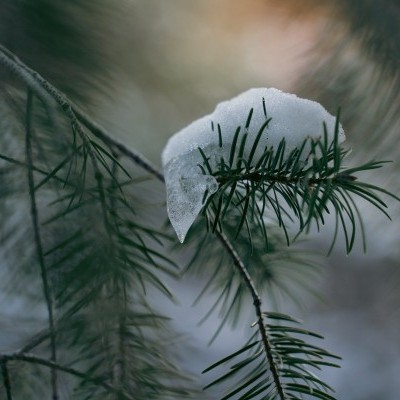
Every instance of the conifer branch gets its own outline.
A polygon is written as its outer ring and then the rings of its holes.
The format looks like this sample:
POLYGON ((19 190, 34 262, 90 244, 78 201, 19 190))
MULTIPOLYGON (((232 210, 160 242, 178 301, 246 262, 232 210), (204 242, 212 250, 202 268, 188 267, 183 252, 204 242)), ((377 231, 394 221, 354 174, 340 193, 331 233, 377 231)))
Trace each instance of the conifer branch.
MULTIPOLYGON (((370 163, 358 168, 340 170, 340 162, 346 153, 339 151, 337 139, 332 148, 323 147, 328 144, 312 143, 314 154, 323 153, 322 159, 314 157, 311 165, 298 163, 300 154, 294 153, 289 157, 289 161, 284 161, 284 143, 278 147, 277 154, 267 150, 259 162, 258 169, 250 169, 253 151, 248 162, 242 159, 243 151, 247 137, 247 133, 241 141, 236 171, 232 167, 232 150, 229 164, 221 161, 220 169, 214 176, 219 184, 220 205, 210 204, 214 207, 215 215, 221 218, 226 210, 223 200, 229 205, 235 193, 238 199, 237 205, 243 212, 239 225, 238 234, 243 225, 248 224, 246 215, 250 209, 254 215, 258 210, 256 192, 262 194, 264 211, 266 198, 277 215, 280 223, 283 214, 289 215, 278 202, 277 194, 285 200, 291 210, 300 221, 301 229, 308 228, 312 220, 323 222, 323 214, 327 209, 328 199, 332 203, 345 231, 347 250, 353 247, 355 220, 351 197, 347 198, 347 190, 366 199, 383 211, 386 206, 373 192, 378 191, 388 194, 386 191, 363 183, 352 183, 355 179, 351 173, 380 167, 381 163, 370 163), (344 219, 347 214, 353 226, 352 236, 348 240, 344 219), (303 205, 300 200, 306 202, 310 211, 303 222, 303 205), (230 184, 234 188, 227 197, 224 192, 230 184), (339 189, 333 200, 329 199, 335 188, 339 189)), ((117 345, 119 354, 115 364, 110 361, 112 365, 112 386, 81 372, 58 364, 56 358, 55 335, 51 295, 45 266, 43 249, 41 241, 36 203, 33 171, 48 174, 34 167, 32 157, 31 132, 31 117, 32 92, 49 108, 58 105, 70 122, 73 132, 78 134, 91 161, 102 210, 105 231, 109 238, 111 253, 118 258, 120 249, 113 234, 119 235, 116 214, 113 204, 113 197, 108 198, 108 192, 103 183, 102 163, 97 156, 95 144, 91 139, 90 133, 104 143, 115 157, 119 154, 123 155, 164 183, 164 175, 142 156, 125 146, 93 122, 63 94, 37 73, 21 62, 16 56, 0 45, 0 63, 24 82, 29 87, 26 114, 26 151, 31 208, 37 252, 42 272, 42 278, 49 317, 49 332, 52 353, 50 361, 21 352, 1 356, 3 379, 5 383, 6 364, 7 360, 20 360, 45 365, 51 369, 52 377, 53 399, 57 399, 57 369, 96 383, 123 396, 125 373, 125 360, 124 356, 126 327, 125 312, 121 312, 115 323, 118 341, 117 345), (111 213, 107 203, 111 202, 111 213)), ((261 365, 268 364, 273 381, 273 387, 280 400, 291 398, 289 385, 284 383, 281 366, 273 329, 279 329, 264 322, 261 299, 247 268, 226 236, 217 228, 221 226, 220 221, 216 216, 213 227, 216 236, 231 258, 253 300, 262 347, 260 354, 266 354, 261 365)), ((296 391, 307 390, 303 386, 297 384, 291 388, 296 391)), ((26 166, 12 158, 0 156, 7 161, 26 166)), ((256 377, 263 376, 269 371, 265 370, 256 377)), ((126 287, 123 283, 119 288, 125 292, 126 287)), ((258 220, 263 227, 262 214, 258 220)), ((123 306, 128 302, 125 296, 123 306)), ((219 141, 222 147, 222 135, 219 141)))
MULTIPOLYGON (((286 220, 293 222, 296 218, 299 223, 299 233, 309 230, 312 223, 316 223, 318 230, 325 222, 325 215, 330 213, 329 206, 334 209, 336 228, 341 227, 344 233, 347 254, 351 251, 355 242, 356 225, 360 226, 364 249, 365 247, 362 219, 352 195, 356 195, 368 201, 390 219, 386 210, 387 205, 378 195, 383 194, 400 201, 398 197, 384 189, 357 179, 357 173, 380 168, 387 162, 383 161, 371 161, 355 167, 343 167, 343 161, 350 151, 339 146, 338 140, 339 130, 337 121, 334 140, 329 144, 326 131, 324 137, 316 140, 309 138, 304 139, 302 145, 290 152, 286 152, 285 139, 281 141, 277 149, 267 147, 256 164, 247 163, 242 167, 231 167, 223 157, 213 171, 209 165, 209 174, 215 178, 219 186, 218 191, 208 199, 203 209, 203 214, 210 218, 209 225, 213 227, 213 233, 217 228, 221 229, 225 212, 231 203, 235 206, 232 211, 242 216, 237 229, 236 237, 245 223, 248 229, 248 217, 263 227, 265 211, 269 210, 276 215, 279 225, 284 231, 289 246, 290 240, 286 226, 286 220), (346 224, 350 223, 350 230, 346 224)), ((202 153, 203 165, 208 165, 208 156, 202 153)), ((335 234, 332 243, 332 247, 336 238, 335 234)))
MULTIPOLYGON (((35 190, 35 186, 32 166, 33 162, 31 138, 32 133, 31 130, 31 119, 33 95, 30 88, 29 90, 28 88, 26 110, 26 119, 25 123, 26 129, 26 156, 28 167, 28 180, 31 208, 31 215, 34 233, 34 237, 37 255, 40 267, 44 295, 48 313, 50 337, 51 360, 53 363, 57 362, 55 336, 55 331, 53 311, 53 301, 45 263, 41 236, 40 233, 38 212, 37 208, 35 190)), ((56 369, 51 368, 51 383, 53 400, 58 400, 57 379, 56 369)))
POLYGON ((16 75, 27 85, 32 89, 35 93, 45 104, 49 104, 49 97, 53 99, 62 109, 71 121, 72 124, 79 127, 79 121, 95 136, 104 142, 105 144, 129 158, 135 163, 154 176, 163 183, 164 181, 163 174, 149 161, 144 156, 129 148, 108 133, 102 128, 94 122, 81 110, 75 105, 63 94, 59 91, 39 74, 31 69, 25 64, 14 54, 0 44, 0 63, 12 73, 16 75))
MULTIPOLYGON (((39 74, 31 69, 25 64, 15 55, 7 49, 0 45, 0 62, 14 74, 15 74, 43 101, 48 105, 49 101, 49 97, 58 104, 69 119, 73 131, 78 133, 88 152, 95 173, 95 177, 100 195, 100 200, 103 211, 104 221, 107 233, 109 225, 106 208, 103 184, 103 176, 98 166, 97 160, 93 152, 89 139, 83 129, 75 113, 72 103, 64 94, 59 91, 39 74)), ((122 152, 123 151, 138 162, 141 162, 141 157, 117 142, 108 135, 100 128, 93 123, 81 112, 79 112, 80 118, 87 125, 94 130, 94 134, 104 141, 106 139, 108 145, 112 145, 122 152)), ((143 167, 147 166, 153 173, 153 168, 144 160, 139 164, 143 167)))
MULTIPOLYGON (((15 73, 27 84, 34 88, 37 84, 49 94, 62 109, 71 122, 72 126, 80 136, 85 143, 87 138, 80 124, 81 123, 94 135, 101 140, 112 149, 116 150, 129 158, 136 164, 151 174, 160 181, 164 183, 164 176, 149 162, 144 158, 117 141, 93 122, 81 111, 68 100, 65 95, 60 92, 36 72, 32 70, 24 64, 13 55, 0 46, 0 62, 6 57, 6 66, 11 66, 11 71, 15 73)), ((261 336, 263 345, 277 391, 281 400, 285 400, 285 397, 277 368, 274 361, 271 348, 264 323, 260 297, 245 266, 238 255, 234 250, 228 239, 221 233, 217 232, 217 236, 222 245, 228 252, 232 258, 253 299, 254 306, 256 311, 258 328, 261 336)), ((102 177, 98 170, 97 163, 94 156, 90 152, 90 145, 88 145, 89 152, 100 192, 102 207, 105 208, 105 199, 103 198, 102 177)), ((107 219, 104 224, 108 225, 107 219)), ((102 214, 106 215, 106 211, 102 214)))

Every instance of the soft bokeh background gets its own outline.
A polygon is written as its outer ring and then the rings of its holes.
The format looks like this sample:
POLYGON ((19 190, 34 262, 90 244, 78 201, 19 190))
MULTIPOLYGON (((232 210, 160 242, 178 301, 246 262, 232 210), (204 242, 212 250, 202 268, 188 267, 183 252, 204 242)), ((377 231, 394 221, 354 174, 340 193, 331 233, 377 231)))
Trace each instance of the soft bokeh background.
MULTIPOLYGON (((217 103, 252 87, 274 87, 320 101, 332 114, 342 106, 343 123, 356 163, 373 158, 394 160, 393 164, 373 175, 373 181, 399 195, 399 87, 400 5, 398 1, 360 1, 230 0, 127 0, 116 2, 97 0, 88 4, 76 0, 60 6, 49 0, 32 1, 31 9, 16 2, 0 0, 0 40, 23 60, 67 93, 111 133, 159 165, 161 151, 169 136, 193 120, 211 111, 217 103)), ((360 249, 345 257, 341 243, 327 261, 326 274, 316 288, 322 295, 322 300, 307 300, 304 307, 291 311, 304 319, 306 325, 325 335, 327 348, 343 356, 343 369, 328 372, 327 380, 337 389, 337 399, 360 400, 398 400, 400 364, 400 333, 399 208, 393 203, 390 222, 373 210, 361 204, 368 237, 368 252, 365 256, 360 249)), ((207 365, 241 344, 242 336, 227 329, 210 348, 207 343, 217 322, 213 319, 200 327, 196 325, 213 299, 207 299, 194 309, 191 304, 201 287, 198 282, 187 279, 179 284, 171 282, 180 301, 180 306, 165 306, 163 311, 172 313, 180 330, 185 332, 193 349, 184 359, 185 365, 198 376, 207 365)), ((321 235, 311 235, 309 247, 326 251, 332 229, 328 226, 321 235)))

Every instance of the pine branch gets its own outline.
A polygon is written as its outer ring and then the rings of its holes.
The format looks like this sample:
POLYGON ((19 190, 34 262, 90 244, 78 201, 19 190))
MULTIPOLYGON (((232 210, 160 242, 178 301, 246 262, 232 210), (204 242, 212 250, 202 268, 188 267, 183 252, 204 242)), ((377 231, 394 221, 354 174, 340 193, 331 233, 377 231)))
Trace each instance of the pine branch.
MULTIPOLYGON (((272 221, 265 221, 265 225, 250 223, 250 229, 251 243, 249 237, 249 232, 242 231, 232 244, 248 271, 261 298, 269 303, 276 304, 282 296, 293 301, 293 305, 300 306, 299 301, 305 294, 318 297, 314 287, 321 274, 323 265, 319 261, 320 257, 313 252, 294 246, 288 247, 285 241, 284 232, 272 221)), ((236 327, 247 313, 249 303, 252 299, 241 275, 232 273, 232 263, 230 254, 221 250, 221 242, 212 234, 206 232, 206 221, 202 218, 191 229, 187 237, 188 244, 194 244, 196 250, 188 262, 186 268, 182 271, 182 275, 193 274, 206 280, 203 287, 193 303, 195 305, 207 294, 220 293, 213 305, 208 307, 207 313, 199 323, 205 320, 214 312, 221 317, 221 322, 212 338, 216 337, 224 325, 229 321, 232 328, 236 327), (208 254, 208 259, 212 260, 212 266, 204 262, 203 254, 208 254)), ((234 238, 236 231, 241 216, 236 215, 224 221, 224 235, 229 238, 234 238)), ((177 251, 182 246, 176 245, 177 251)), ((185 252, 185 246, 181 249, 185 252)))
POLYGON ((74 104, 73 109, 79 121, 87 128, 98 138, 111 148, 116 150, 133 161, 134 163, 142 168, 160 181, 164 183, 164 177, 162 173, 148 160, 144 156, 129 148, 115 138, 111 137, 103 128, 98 125, 92 120, 81 110, 74 104))
POLYGON ((311 370, 313 368, 319 370, 322 366, 339 367, 334 363, 327 360, 340 358, 315 345, 305 342, 304 337, 322 338, 321 336, 310 331, 294 326, 299 322, 290 317, 279 313, 263 313, 269 321, 265 328, 270 338, 270 351, 273 361, 276 365, 276 371, 279 376, 281 388, 281 392, 278 392, 274 379, 270 379, 270 372, 265 369, 262 358, 262 340, 258 340, 255 335, 240 349, 218 361, 202 372, 205 373, 224 366, 229 370, 207 385, 204 389, 220 384, 230 379, 234 379, 241 383, 234 383, 227 394, 220 399, 226 400, 234 397, 238 399, 251 399, 261 395, 264 400, 289 399, 299 399, 304 394, 320 400, 336 400, 330 393, 334 392, 332 388, 315 375, 311 370))
MULTIPOLYGON (((259 158, 252 163, 242 163, 238 166, 233 165, 222 157, 218 165, 212 169, 208 163, 208 156, 201 151, 203 162, 203 174, 208 166, 208 174, 213 176, 219 184, 219 190, 210 196, 202 212, 211 220, 209 224, 214 232, 222 223, 229 205, 233 213, 240 214, 241 218, 237 228, 236 237, 243 226, 249 224, 248 219, 256 222, 262 227, 266 212, 275 213, 279 224, 283 229, 289 245, 290 241, 285 220, 299 220, 299 233, 309 230, 312 222, 316 223, 318 230, 320 225, 325 223, 325 215, 330 213, 328 205, 333 205, 336 218, 336 231, 340 224, 345 237, 347 254, 351 251, 355 242, 356 224, 360 226, 364 238, 362 218, 351 195, 357 195, 372 204, 390 219, 386 211, 387 205, 378 195, 384 194, 399 201, 399 198, 384 189, 358 180, 356 174, 362 172, 379 168, 384 165, 385 161, 373 161, 354 167, 343 167, 343 161, 349 152, 338 145, 338 121, 336 127, 335 138, 332 143, 328 143, 326 131, 321 140, 305 139, 302 145, 288 154, 284 139, 276 149, 267 148, 259 158), (347 222, 352 227, 348 231, 347 222)), ((336 238, 335 234, 331 248, 336 238)))
MULTIPOLYGON (((25 77, 34 89, 33 89, 36 95, 36 83, 44 84, 44 88, 62 108, 64 112, 70 120, 73 133, 77 133, 83 144, 82 150, 87 152, 93 168, 94 176, 97 182, 97 189, 96 191, 99 198, 104 219, 104 230, 108 237, 108 246, 111 251, 109 255, 112 258, 117 255, 119 251, 115 247, 117 243, 114 243, 114 234, 122 238, 126 236, 121 234, 118 229, 114 229, 123 219, 118 215, 115 212, 113 205, 111 203, 111 210, 106 203, 110 202, 113 203, 116 198, 114 192, 106 193, 106 192, 103 182, 103 173, 100 169, 100 166, 112 175, 112 171, 108 169, 107 163, 103 158, 104 154, 108 157, 107 151, 103 154, 99 153, 105 151, 94 142, 88 138, 87 134, 85 133, 78 120, 75 116, 74 111, 67 100, 49 84, 38 75, 34 73, 25 77), (111 224, 109 216, 114 220, 115 218, 119 221, 111 224), (30 83, 29 79, 33 76, 35 81, 30 83)), ((124 335, 125 329, 122 325, 124 319, 119 319, 120 323, 120 326, 118 330, 121 343, 125 340, 125 337, 130 337, 131 333, 126 330, 127 336, 124 335)), ((110 372, 115 378, 115 382, 122 391, 123 383, 119 384, 118 382, 124 374, 124 371, 120 377, 118 371, 112 366, 110 372)), ((143 242, 141 245, 141 250, 150 261, 153 262, 152 257, 149 250, 145 246, 143 242)), ((151 278, 156 285, 163 286, 161 281, 152 274, 148 274, 146 270, 147 278, 151 278)), ((62 163, 49 175, 47 172, 47 176, 41 184, 43 184, 51 176, 57 176, 55 172, 63 166, 62 163)), ((29 69, 19 68, 21 66, 17 66, 16 70, 24 77, 24 73, 30 73, 29 69)), ((44 96, 41 90, 39 91, 42 101, 49 103, 49 96, 44 96)), ((145 233, 153 237, 155 237, 154 233, 147 229, 139 228, 145 233)), ((128 154, 128 156, 133 157, 137 163, 139 159, 133 152, 128 154)), ((136 244, 131 240, 129 246, 139 247, 137 242, 136 244)), ((67 215, 63 212, 53 220, 55 220, 62 216, 67 215)), ((117 142, 117 146, 120 151, 124 152, 124 147, 118 146, 117 142)), ((121 361, 125 356, 125 354, 120 352, 121 361)), ((125 345, 121 345, 118 349, 123 351, 125 345)), ((113 357, 109 357, 110 364, 113 364, 113 357)), ((131 230, 136 224, 131 224, 129 229, 131 230)), ((123 167, 118 162, 118 169, 123 167)), ((72 201, 76 195, 72 195, 71 200, 72 201)), ((149 166, 149 170, 156 171, 149 166)), ((117 245, 123 245, 122 241, 118 239, 121 243, 117 245)), ((122 310, 126 310, 122 303, 122 310)), ((121 190, 121 186, 118 185, 118 189, 121 190)), ((153 255, 158 255, 154 251, 153 255)), ((66 180, 70 174, 69 171, 66 180)), ((106 143, 110 144, 110 140, 106 143)), ((113 177, 113 181, 117 180, 113 177)), ((123 302, 127 302, 126 298, 123 302)), ((74 305, 75 310, 74 313, 77 310, 74 305)), ((83 118, 87 124, 88 122, 83 118)), ((124 292, 126 289, 122 289, 124 292)), ((34 343, 36 346, 38 343, 34 343)))
MULTIPOLYGON (((67 98, 56 89, 48 82, 41 77, 38 73, 29 69, 26 65, 22 63, 15 56, 9 58, 5 64, 7 66, 12 65, 12 72, 17 72, 19 76, 23 79, 28 86, 31 85, 33 91, 37 85, 40 85, 41 90, 45 90, 62 109, 68 118, 70 119, 72 130, 78 133, 84 145, 87 150, 93 166, 97 183, 99 189, 102 209, 105 220, 104 221, 107 232, 109 223, 108 224, 103 185, 102 181, 103 177, 97 164, 97 160, 95 156, 88 138, 77 119, 70 103, 67 98), (33 79, 35 84, 31 83, 33 79)), ((1 45, 0 48, 2 57, 11 56, 10 52, 5 50, 1 45)))
MULTIPOLYGON (((219 191, 210 198, 204 209, 216 218, 211 225, 221 244, 230 256, 253 300, 262 347, 261 352, 265 357, 261 372, 250 380, 251 383, 263 376, 268 379, 265 367, 268 363, 273 383, 254 387, 246 398, 252 398, 264 390, 276 392, 281 400, 292 399, 285 392, 305 393, 321 399, 332 399, 316 389, 310 392, 307 386, 300 384, 283 384, 283 371, 278 362, 286 356, 275 343, 276 332, 281 330, 265 323, 259 295, 247 268, 225 235, 221 231, 222 219, 230 204, 234 204, 241 212, 237 236, 244 225, 250 233, 248 215, 258 216, 258 225, 265 227, 262 214, 267 200, 287 234, 283 217, 293 215, 300 220, 300 230, 308 229, 312 220, 323 224, 328 201, 334 206, 337 223, 341 222, 346 238, 346 247, 350 251, 354 243, 355 221, 357 210, 349 192, 363 197, 384 212, 385 204, 374 192, 390 194, 382 189, 363 183, 356 182, 353 173, 379 167, 382 163, 369 163, 357 168, 341 170, 340 164, 346 152, 340 152, 336 141, 332 148, 322 142, 311 142, 310 163, 298 163, 305 146, 285 158, 285 144, 281 144, 276 151, 267 150, 255 164, 251 163, 255 151, 251 152, 250 160, 242 160, 247 138, 246 132, 239 141, 239 129, 234 140, 238 142, 238 158, 234 165, 234 151, 230 152, 229 162, 221 161, 219 170, 213 172, 207 162, 207 156, 201 151, 204 161, 203 171, 212 174, 220 185, 219 191), (345 218, 350 220, 352 228, 351 234, 347 232, 345 218), (308 213, 303 216, 304 204, 308 205, 308 213), (287 202, 288 211, 280 202, 287 202), (259 202, 260 197, 262 202, 261 213, 259 202), (317 157, 321 152, 323 157, 317 157)), ((60 106, 71 125, 73 134, 77 133, 81 141, 84 158, 83 181, 86 173, 86 157, 90 159, 97 187, 89 193, 100 203, 103 216, 103 227, 108 237, 110 254, 115 257, 126 246, 142 253, 132 262, 129 252, 123 252, 122 263, 117 265, 122 271, 126 263, 137 268, 136 261, 154 263, 153 255, 160 256, 147 248, 138 234, 138 242, 122 235, 117 227, 124 219, 118 214, 113 206, 114 195, 109 193, 103 181, 105 172, 112 178, 115 174, 109 171, 108 162, 104 160, 101 147, 91 140, 85 129, 104 143, 113 154, 119 153, 129 158, 160 181, 164 181, 164 176, 146 160, 114 139, 74 106, 66 97, 38 74, 19 61, 12 53, 0 46, 0 61, 8 70, 17 75, 48 108, 54 103, 60 106)), ((27 120, 27 151, 29 179, 35 231, 40 239, 34 193, 32 153, 28 139, 29 124, 27 120)), ((73 316, 87 301, 102 297, 107 289, 105 284, 99 282, 92 293, 72 304, 65 316, 73 316)), ((124 330, 125 321, 119 317, 113 326, 116 330, 119 354, 122 358, 125 347, 124 330)), ((67 370, 56 363, 55 352, 53 361, 35 359, 38 364, 45 365, 54 370, 63 370, 87 380, 87 375, 75 370, 67 370)), ((124 358, 116 359, 122 369, 112 376, 118 390, 122 390, 124 377, 124 358)), ((34 362, 30 355, 17 354, 13 356, 2 355, 2 360, 19 360, 34 362)), ((148 280, 152 281, 158 289, 169 292, 156 276, 144 271, 148 280)), ((75 210, 72 206, 47 222, 56 220, 75 210)), ((69 303, 76 294, 73 289, 65 296, 64 303, 69 303)), ((299 377, 307 382, 314 380, 308 373, 299 377)), ((44 264, 42 244, 37 240, 38 245, 44 264)), ((283 327, 286 336, 293 328, 283 327)), ((119 278, 118 270, 112 276, 117 282, 119 278)), ((218 125, 219 139, 222 147, 221 129, 218 125)), ((243 384, 232 393, 236 394, 243 389, 243 384)), ((72 193, 70 204, 73 203, 76 193, 72 193)), ((260 130, 260 136, 267 125, 268 121, 260 130)), ((294 380, 295 374, 290 370, 289 375, 294 380)), ((114 283, 120 290, 126 287, 114 283)), ((313 366, 322 364, 311 360, 313 366)), ((126 204, 122 195, 119 201, 126 204)), ((111 160, 108 151, 103 152, 111 160)), ((290 338, 290 344, 298 343, 290 338)), ((250 123, 251 111, 246 125, 250 123)), ((317 351, 316 355, 327 354, 317 351)), ((83 267, 81 261, 76 267, 83 267)), ((50 325, 50 336, 53 330, 50 325)), ((62 259, 57 266, 62 265, 62 259)), ((292 350, 286 347, 284 351, 292 350)))
POLYGON ((79 121, 85 126, 97 137, 107 145, 117 150, 122 154, 131 159, 135 163, 158 179, 163 182, 165 177, 147 160, 141 155, 126 146, 110 135, 103 129, 94 122, 82 111, 75 105, 63 94, 36 72, 32 70, 25 64, 14 54, 0 44, 0 63, 12 73, 16 75, 27 85, 31 88, 34 92, 45 104, 49 104, 50 99, 56 102, 62 109, 71 121, 71 124, 77 128, 79 133, 80 127, 79 121))
MULTIPOLYGON (((39 227, 38 212, 36 202, 35 188, 32 165, 33 165, 31 138, 31 123, 32 103, 33 97, 30 88, 28 91, 26 111, 26 155, 28 167, 28 176, 29 190, 31 205, 31 214, 35 240, 37 255, 40 267, 44 294, 48 314, 50 335, 51 360, 54 364, 57 360, 56 352, 55 331, 53 309, 53 301, 45 262, 41 236, 39 227)), ((53 394, 53 400, 58 400, 57 379, 56 369, 51 368, 51 383, 53 394)))
MULTIPOLYGON (((126 352, 127 348, 126 341, 126 335, 127 331, 126 320, 127 306, 128 298, 126 285, 122 283, 122 287, 118 289, 118 294, 122 293, 122 305, 119 309, 119 313, 117 325, 118 344, 117 346, 119 354, 115 364, 116 371, 113 370, 113 381, 115 381, 115 385, 120 391, 124 387, 126 378, 126 352)), ((112 164, 112 175, 115 179, 116 183, 118 180, 118 175, 119 171, 116 159, 112 164)), ((117 215, 117 210, 114 196, 111 199, 111 211, 112 215, 117 215)), ((122 235, 118 224, 115 220, 114 228, 118 236, 122 235)), ((112 192, 118 191, 118 186, 113 181, 111 188, 112 192)))
MULTIPOLYGON (((91 146, 98 146, 88 138, 81 125, 81 123, 100 139, 114 151, 117 151, 131 159, 137 164, 163 181, 162 175, 148 162, 140 156, 109 136, 99 127, 85 116, 83 112, 72 106, 71 102, 62 94, 36 72, 31 70, 13 55, 8 51, 0 47, 1 53, 0 61, 29 86, 39 97, 48 109, 52 106, 51 101, 55 101, 61 108, 71 123, 72 131, 78 133, 88 154, 93 168, 99 194, 105 230, 109 238, 109 242, 111 246, 112 253, 118 253, 115 249, 114 238, 111 232, 115 229, 111 227, 108 216, 109 212, 106 202, 106 195, 103 184, 103 175, 98 165, 97 156, 91 146), (37 90, 39 86, 41 90, 37 90)), ((154 277, 153 282, 160 285, 163 284, 154 277)), ((143 247, 143 250, 148 257, 149 251, 143 247)), ((120 333, 124 330, 121 325, 120 333)), ((137 245, 132 242, 130 245, 137 245)), ((120 357, 124 357, 123 353, 120 357)))
MULTIPOLYGON (((240 139, 238 127, 231 147, 229 161, 221 155, 218 163, 210 164, 212 154, 207 154, 199 147, 203 164, 199 166, 204 175, 213 176, 219 184, 218 190, 209 197, 202 211, 211 221, 207 224, 221 238, 223 226, 222 220, 229 205, 234 204, 233 211, 241 214, 236 236, 240 233, 242 226, 246 225, 250 243, 252 240, 249 224, 256 220, 262 227, 266 200, 275 214, 287 237, 288 236, 283 217, 300 220, 300 232, 309 229, 311 221, 316 221, 317 225, 324 222, 324 214, 329 213, 328 204, 332 204, 336 213, 336 227, 340 223, 344 231, 347 252, 351 251, 355 237, 356 216, 363 228, 361 217, 356 205, 350 194, 357 194, 375 206, 386 215, 386 204, 376 195, 380 192, 399 200, 396 196, 379 187, 358 181, 354 174, 381 167, 384 163, 374 161, 352 168, 342 166, 342 162, 348 152, 339 146, 339 123, 337 118, 333 143, 328 143, 328 136, 325 125, 323 139, 306 138, 301 146, 287 154, 284 138, 276 149, 268 148, 253 162, 247 162, 242 156, 244 147, 248 138, 245 132, 240 139), (236 142, 240 143, 236 166, 232 161, 237 150, 236 142), (350 236, 347 230, 346 217, 350 222, 352 228, 350 236), (263 205, 260 213, 260 201, 263 205)), ((241 398, 252 398, 256 395, 263 393, 268 400, 278 398, 282 400, 293 398, 291 393, 303 393, 321 399, 334 399, 322 390, 309 386, 316 379, 300 366, 298 371, 292 372, 291 365, 310 365, 317 368, 321 365, 336 366, 325 362, 292 357, 281 351, 280 344, 275 345, 276 337, 281 338, 276 332, 285 331, 282 339, 287 341, 289 348, 284 347, 284 352, 304 352, 305 356, 312 355, 318 357, 333 356, 321 350, 314 353, 297 346, 296 339, 288 336, 289 331, 304 334, 312 333, 289 327, 275 327, 271 325, 264 325, 260 299, 250 278, 243 264, 234 261, 252 295, 257 317, 257 323, 261 340, 273 380, 273 385, 267 382, 263 387, 260 381, 241 398), (293 378, 294 383, 283 383, 283 377, 293 378), (282 369, 281 362, 287 362, 288 367, 282 369), (302 382, 296 383, 299 378, 302 382)), ((243 380, 250 379, 227 395, 223 399, 228 399, 261 379, 262 369, 260 364, 243 380)), ((234 365, 230 371, 207 386, 211 386, 233 376, 245 366, 257 358, 261 354, 257 351, 254 355, 234 365)), ((241 350, 209 367, 204 373, 248 349, 241 350)), ((234 250, 225 244, 225 248, 234 256, 234 250)), ((260 136, 256 136, 252 149, 257 145, 260 136)), ((326 388, 330 388, 318 379, 317 384, 326 388)), ((223 142, 219 137, 220 148, 223 142)), ((253 158, 253 150, 249 158, 253 158)), ((295 322, 288 317, 283 318, 295 322)))
MULTIPOLYGON (((260 297, 257 292, 245 266, 225 236, 218 234, 217 236, 223 246, 233 258, 236 267, 240 273, 253 299, 254 304, 258 321, 258 327, 262 340, 265 353, 273 376, 276 389, 281 399, 285 400, 281 382, 273 356, 262 314, 260 297)), ((34 86, 38 84, 56 101, 70 120, 74 131, 77 131, 84 143, 88 142, 82 128, 81 128, 76 111, 65 97, 34 71, 30 71, 29 68, 12 58, 11 64, 17 71, 19 76, 28 84, 34 86), (34 84, 30 81, 34 80, 34 84)), ((134 153, 121 146, 96 126, 83 114, 79 114, 79 118, 86 127, 112 148, 115 148, 125 155, 129 156, 134 162, 152 174, 160 181, 164 181, 162 174, 157 171, 145 160, 138 156, 134 153)), ((92 164, 95 170, 95 177, 97 180, 100 191, 100 195, 104 197, 102 185, 102 177, 99 173, 96 161, 93 156, 93 154, 89 154, 92 160, 92 164)), ((101 198, 103 213, 105 212, 105 199, 101 198)), ((245 142, 243 139, 240 146, 243 148, 245 142)), ((104 224, 108 226, 108 221, 104 224)))

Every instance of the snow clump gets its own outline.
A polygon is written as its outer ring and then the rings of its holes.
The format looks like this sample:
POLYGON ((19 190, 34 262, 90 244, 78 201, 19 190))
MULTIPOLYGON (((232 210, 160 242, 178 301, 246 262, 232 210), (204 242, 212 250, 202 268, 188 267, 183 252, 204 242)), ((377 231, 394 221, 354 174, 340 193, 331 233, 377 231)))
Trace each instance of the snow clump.
MULTIPOLYGON (((230 100, 219 103, 213 113, 200 118, 178 132, 170 138, 162 153, 162 161, 165 177, 167 196, 167 209, 170 221, 180 241, 183 242, 188 231, 209 197, 218 190, 218 183, 212 175, 205 175, 198 166, 204 163, 198 148, 202 149, 209 159, 210 166, 214 169, 222 157, 229 159, 230 150, 237 128, 241 128, 240 134, 247 133, 248 137, 243 157, 249 157, 252 145, 261 127, 267 119, 271 119, 258 144, 253 160, 257 161, 266 148, 276 148, 284 138, 286 145, 286 155, 301 145, 307 137, 318 138, 323 135, 323 122, 327 127, 329 143, 334 139, 335 117, 330 114, 319 103, 271 88, 255 88, 247 91, 230 100), (251 108, 253 111, 249 126, 245 128, 251 108), (222 148, 220 144, 218 125, 222 135, 222 148)), ((339 125, 339 143, 345 140, 344 130, 339 125)))

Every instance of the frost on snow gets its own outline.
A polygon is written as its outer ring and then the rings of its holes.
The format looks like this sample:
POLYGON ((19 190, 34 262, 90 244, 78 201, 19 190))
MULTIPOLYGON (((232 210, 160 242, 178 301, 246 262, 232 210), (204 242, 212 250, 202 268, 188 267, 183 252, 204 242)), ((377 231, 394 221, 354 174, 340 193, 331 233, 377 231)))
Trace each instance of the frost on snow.
MULTIPOLYGON (((335 118, 326 111, 319 103, 298 97, 273 88, 259 88, 247 91, 230 100, 218 104, 214 112, 195 121, 171 137, 163 150, 162 159, 165 176, 167 195, 167 206, 169 218, 181 242, 183 242, 187 232, 209 197, 218 190, 217 180, 212 175, 204 175, 198 165, 204 163, 198 147, 210 158, 209 163, 214 169, 222 155, 227 161, 236 129, 241 126, 241 133, 248 132, 248 138, 243 156, 248 157, 255 138, 261 126, 266 122, 267 118, 272 118, 261 138, 252 160, 257 161, 267 146, 276 148, 284 138, 286 143, 286 155, 301 145, 307 137, 319 138, 323 132, 323 122, 327 126, 328 140, 332 141, 334 136, 335 118), (246 122, 251 109, 253 109, 250 125, 245 129, 246 122), (218 124, 222 133, 222 147, 219 146, 218 124)), ((343 130, 340 125, 339 143, 345 139, 343 130)))

